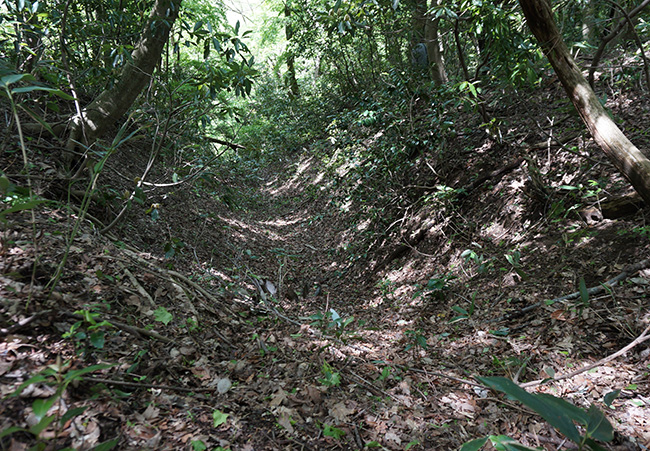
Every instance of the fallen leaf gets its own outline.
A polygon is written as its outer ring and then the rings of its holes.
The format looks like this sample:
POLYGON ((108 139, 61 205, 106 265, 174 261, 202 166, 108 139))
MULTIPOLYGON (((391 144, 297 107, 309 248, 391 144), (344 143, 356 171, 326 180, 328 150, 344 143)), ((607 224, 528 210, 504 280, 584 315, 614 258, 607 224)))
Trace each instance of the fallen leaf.
POLYGON ((345 402, 341 401, 333 406, 329 409, 329 413, 333 418, 337 420, 338 423, 347 423, 349 420, 348 416, 354 413, 355 409, 350 409, 345 406, 345 402))

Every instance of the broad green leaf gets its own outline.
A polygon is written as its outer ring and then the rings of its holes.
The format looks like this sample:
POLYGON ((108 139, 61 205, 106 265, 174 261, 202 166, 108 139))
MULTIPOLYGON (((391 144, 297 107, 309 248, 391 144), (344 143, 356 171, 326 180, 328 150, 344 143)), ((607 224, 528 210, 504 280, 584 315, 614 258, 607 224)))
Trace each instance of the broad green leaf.
POLYGON ((34 414, 36 418, 39 422, 46 416, 49 409, 58 401, 58 397, 56 395, 46 399, 36 399, 32 404, 32 409, 34 414))
POLYGON ((487 441, 488 439, 489 438, 485 437, 466 442, 460 449, 460 451, 477 451, 481 449, 487 441))
POLYGON ((582 302, 585 306, 589 304, 589 295, 584 278, 580 276, 579 283, 579 287, 580 295, 582 302))
POLYGON ((565 411, 568 417, 574 421, 579 423, 583 425, 586 425, 588 421, 588 417, 586 412, 582 409, 565 400, 546 393, 539 393, 541 394, 532 395, 541 398, 548 404, 553 406, 558 409, 565 411))
POLYGON ((510 380, 502 377, 477 377, 478 380, 489 387, 502 392, 521 402, 535 411, 554 427, 568 438, 575 443, 580 443, 581 437, 568 414, 566 411, 547 401, 542 397, 531 394, 526 391, 510 380))
POLYGON ((29 201, 20 203, 15 205, 10 208, 0 211, 0 221, 6 221, 5 217, 10 213, 14 213, 19 211, 28 210, 33 208, 40 204, 45 203, 45 200, 36 199, 29 201))
POLYGON ((490 436, 489 438, 493 445, 497 451, 536 451, 543 450, 543 448, 532 448, 519 443, 509 437, 502 435, 498 436, 490 436))
POLYGON ((93 333, 92 333, 89 338, 92 345, 97 349, 102 349, 104 348, 105 340, 105 335, 103 331, 97 331, 93 333))
POLYGON ((618 389, 608 393, 604 396, 604 402, 607 407, 611 407, 611 403, 617 398, 621 391, 622 390, 618 389))
POLYGON ((76 408, 70 409, 63 415, 59 421, 60 425, 64 426, 66 422, 71 419, 81 414, 90 407, 88 406, 81 406, 83 407, 78 407, 76 408))
POLYGON ((42 374, 37 374, 21 384, 10 396, 18 396, 24 389, 30 385, 37 383, 43 382, 48 380, 46 376, 42 374))
POLYGON ((219 410, 214 410, 213 413, 213 425, 215 428, 226 422, 229 415, 229 414, 224 413, 219 410))
POLYGON ((169 324, 173 318, 173 315, 169 312, 163 307, 160 307, 154 311, 154 317, 156 321, 161 322, 165 325, 169 324))
POLYGON ((49 426, 55 419, 55 415, 52 415, 45 417, 42 419, 35 425, 29 428, 29 431, 33 434, 37 436, 49 426))
POLYGON ((58 89, 46 87, 36 86, 31 85, 31 86, 16 88, 12 89, 12 94, 17 94, 30 92, 35 91, 45 91, 51 93, 60 97, 66 100, 73 100, 74 97, 58 89))
POLYGON ((99 370, 111 368, 114 365, 110 364, 98 364, 68 372, 65 377, 66 384, 76 379, 77 379, 83 375, 94 372, 99 370))
POLYGON ((453 306, 452 309, 453 310, 460 314, 465 316, 469 316, 469 314, 467 310, 459 306, 453 306))
POLYGON ((611 424, 604 415, 595 405, 591 404, 587 413, 588 419, 586 426, 587 430, 587 435, 599 441, 608 442, 613 440, 614 434, 613 428, 611 424))
POLYGON ((110 440, 97 445, 94 447, 89 450, 91 451, 108 451, 114 448, 119 442, 119 438, 115 438, 115 439, 110 440))
POLYGON ((12 84, 22 80, 26 79, 31 82, 35 78, 29 74, 10 74, 4 76, 0 78, 0 86, 5 88, 12 84))
POLYGON ((8 436, 16 432, 26 432, 27 430, 23 428, 17 427, 10 427, 1 431, 0 432, 0 439, 4 437, 8 436))

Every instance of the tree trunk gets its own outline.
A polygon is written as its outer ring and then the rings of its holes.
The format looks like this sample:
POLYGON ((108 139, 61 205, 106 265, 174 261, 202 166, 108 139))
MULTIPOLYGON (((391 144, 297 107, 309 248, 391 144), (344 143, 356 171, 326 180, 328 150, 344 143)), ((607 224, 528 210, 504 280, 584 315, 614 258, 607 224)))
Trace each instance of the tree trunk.
POLYGON ((80 143, 88 146, 101 136, 111 126, 124 115, 150 80, 153 72, 160 60, 164 46, 168 39, 170 31, 178 15, 182 0, 156 0, 152 8, 149 19, 146 24, 131 56, 132 61, 127 62, 123 68, 119 79, 112 88, 103 92, 96 98, 78 115, 73 118, 68 143, 68 149, 74 149, 80 143))
MULTIPOLYGON (((430 68, 431 76, 436 86, 440 86, 448 82, 444 61, 440 47, 440 43, 438 33, 438 29, 440 18, 438 17, 428 17, 426 22, 424 34, 430 68)), ((431 0, 430 7, 433 8, 437 6, 439 0, 431 0)))
POLYGON ((595 141, 621 173, 626 177, 648 205, 650 205, 650 160, 637 148, 632 144, 609 116, 573 59, 556 25, 549 0, 519 0, 528 24, 558 76, 565 90, 595 141))
MULTIPOLYGON (((299 97, 300 93, 299 86, 296 78, 295 65, 295 58, 292 50, 289 48, 287 50, 287 83, 289 91, 289 96, 292 98, 299 97)), ((293 37, 293 31, 290 23, 289 23, 291 12, 289 1, 285 5, 284 12, 287 22, 285 26, 285 34, 288 46, 289 47, 293 37)))

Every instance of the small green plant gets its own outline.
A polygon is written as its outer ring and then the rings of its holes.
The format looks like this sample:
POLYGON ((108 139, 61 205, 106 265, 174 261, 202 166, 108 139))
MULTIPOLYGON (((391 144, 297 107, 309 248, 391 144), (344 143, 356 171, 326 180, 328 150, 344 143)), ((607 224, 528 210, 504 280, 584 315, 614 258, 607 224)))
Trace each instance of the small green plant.
POLYGON ((154 312, 154 317, 155 321, 163 323, 164 325, 168 325, 172 320, 173 319, 173 315, 169 312, 168 312, 166 308, 161 306, 157 308, 154 312))
MULTIPOLYGON (((483 256, 472 249, 466 249, 461 253, 461 257, 467 262, 472 262, 476 265, 478 273, 485 273, 488 269, 491 262, 490 259, 483 256)), ((482 247, 477 243, 472 243, 480 249, 482 247)))
POLYGON ((224 413, 217 409, 216 408, 213 412, 213 425, 215 428, 218 427, 226 422, 229 416, 229 414, 224 413))
MULTIPOLYGON (((57 437, 66 423, 84 412, 88 406, 69 409, 64 412, 65 406, 62 402, 55 413, 48 414, 58 401, 59 403, 63 395, 69 385, 74 382, 83 380, 83 375, 111 367, 109 364, 99 364, 76 370, 68 371, 72 362, 62 362, 58 357, 56 362, 21 384, 10 396, 14 397, 20 395, 24 389, 33 384, 45 384, 56 387, 54 395, 45 399, 36 399, 32 404, 32 410, 37 423, 28 428, 10 427, 0 432, 0 439, 18 432, 30 434, 37 440, 38 444, 30 449, 46 449, 46 443, 42 433, 52 426, 54 430, 54 436, 57 437)), ((103 443, 101 449, 108 450, 114 448, 118 442, 118 438, 103 443)))
POLYGON ((428 349, 427 339, 423 334, 423 330, 419 329, 417 330, 410 330, 404 331, 407 339, 407 345, 405 348, 405 352, 412 351, 414 356, 412 357, 417 358, 417 348, 424 350, 428 349))
POLYGON ((165 243, 164 248, 165 258, 169 260, 173 258, 176 254, 181 252, 186 246, 184 242, 177 238, 173 237, 165 243))
MULTIPOLYGON (((590 408, 586 411, 560 398, 545 393, 535 394, 529 393, 507 378, 499 377, 477 377, 476 379, 488 387, 501 392, 519 401, 536 412, 550 424, 570 440, 576 444, 580 450, 605 450, 597 442, 610 442, 613 438, 613 427, 600 410, 592 404, 590 408), (583 426, 584 435, 581 435, 576 427, 575 422, 583 426)), ((535 450, 536 448, 527 447, 506 436, 500 435, 498 436, 488 436, 467 442, 461 447, 461 451, 479 451, 489 439, 496 449, 509 450, 535 450)), ((610 404, 616 394, 608 394, 610 404)))
POLYGON ((458 278, 449 272, 444 274, 436 274, 429 280, 425 286, 416 290, 413 296, 413 300, 418 297, 431 298, 438 300, 443 300, 445 299, 450 288, 450 281, 458 278))
POLYGON ((464 308, 458 305, 453 306, 452 310, 459 314, 448 321, 450 324, 469 319, 474 314, 475 310, 475 302, 477 293, 475 292, 472 296, 470 303, 467 309, 464 308))
POLYGON ((389 366, 385 366, 382 370, 380 376, 375 380, 382 382, 387 380, 391 375, 391 367, 389 366))
POLYGON ((528 275, 523 271, 521 263, 521 255, 519 251, 516 250, 510 253, 504 254, 504 256, 509 264, 510 264, 513 270, 520 276, 522 280, 528 279, 528 275))
POLYGON ((322 383, 322 384, 329 387, 334 386, 340 385, 341 381, 340 373, 334 370, 332 366, 331 366, 326 362, 324 362, 321 368, 321 372, 324 376, 318 380, 322 383))
POLYGON ((74 313, 77 315, 81 315, 83 318, 72 325, 69 331, 63 334, 63 338, 72 338, 76 340, 85 353, 88 349, 88 342, 94 349, 103 349, 105 344, 105 329, 114 327, 109 321, 97 321, 101 313, 85 310, 79 310, 74 313))
POLYGON ((186 319, 186 325, 187 329, 191 332, 194 332, 199 330, 199 324, 197 319, 193 317, 190 317, 186 319))
POLYGON ((331 426, 325 423, 323 423, 323 435, 327 437, 331 437, 337 440, 341 439, 344 435, 345 437, 346 432, 340 429, 333 426, 331 426))
POLYGON ((311 325, 318 328, 325 335, 333 335, 337 338, 342 339, 346 336, 354 335, 354 331, 349 330, 349 326, 354 322, 354 317, 350 317, 345 319, 340 316, 333 308, 326 312, 319 312, 308 317, 312 321, 311 325))

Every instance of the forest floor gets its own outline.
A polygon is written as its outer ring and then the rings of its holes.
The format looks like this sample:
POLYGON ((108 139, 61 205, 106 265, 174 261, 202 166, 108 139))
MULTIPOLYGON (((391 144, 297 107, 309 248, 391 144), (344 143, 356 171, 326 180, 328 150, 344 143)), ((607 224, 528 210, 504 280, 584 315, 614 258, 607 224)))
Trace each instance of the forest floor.
MULTIPOLYGON (((615 219, 579 215, 590 180, 609 180, 592 205, 630 190, 583 133, 570 133, 581 126, 573 115, 554 134, 569 137, 580 151, 569 151, 549 140, 540 148, 528 100, 520 105, 498 113, 505 124, 514 123, 507 136, 522 135, 506 144, 478 131, 463 138, 465 151, 431 163, 434 174, 412 173, 413 185, 431 188, 443 178, 449 185, 472 188, 459 201, 422 207, 391 229, 369 235, 370 219, 354 215, 363 199, 339 204, 329 162, 308 151, 284 156, 265 167, 217 170, 212 179, 159 194, 152 189, 145 207, 134 207, 111 234, 98 234, 100 206, 81 222, 58 202, 10 214, 2 230, 0 270, 0 431, 22 427, 0 438, 0 449, 23 450, 40 441, 48 449, 90 449, 98 444, 117 439, 117 449, 361 449, 365 448, 451 450, 476 437, 502 434, 542 449, 571 449, 573 445, 527 407, 481 387, 472 376, 508 376, 533 392, 557 395, 581 407, 598 406, 615 427, 616 439, 605 449, 646 449, 650 441, 650 349, 645 342, 587 371, 578 371, 619 351, 647 332, 650 242, 648 209, 615 219), (531 183, 539 175, 550 192, 541 202, 531 183), (602 397, 618 388, 621 394, 606 407, 602 397), (51 375, 21 386, 30 377, 49 368, 51 375), (145 213, 148 204, 157 204, 158 218, 145 213), (602 284, 621 274, 620 283, 602 288, 602 284)), ((650 123, 650 108, 637 97, 611 99, 609 105, 639 148, 650 148, 644 124, 650 123)), ((114 168, 109 163, 101 186, 127 186, 117 173, 133 179, 146 162, 140 148, 125 148, 114 168)), ((2 155, 2 171, 17 174, 19 155, 2 155)), ((33 162, 42 174, 52 167, 45 155, 33 162)), ((54 188, 36 183, 35 189, 44 193, 54 188)))

